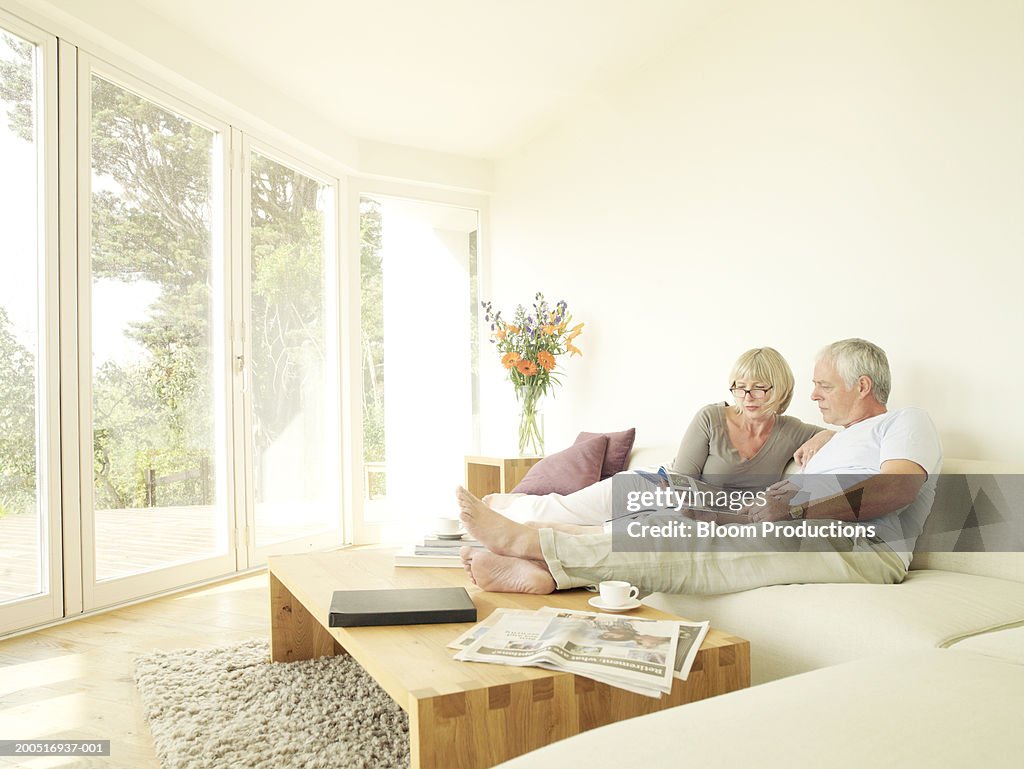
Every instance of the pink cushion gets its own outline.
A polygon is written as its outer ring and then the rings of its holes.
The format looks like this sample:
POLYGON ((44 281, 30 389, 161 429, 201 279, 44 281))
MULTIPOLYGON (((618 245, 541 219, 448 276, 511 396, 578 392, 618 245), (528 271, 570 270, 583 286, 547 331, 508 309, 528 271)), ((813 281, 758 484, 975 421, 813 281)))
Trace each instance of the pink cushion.
POLYGON ((635 438, 635 427, 619 432, 598 434, 600 433, 581 432, 576 439, 576 444, 602 434, 608 438, 608 446, 606 451, 601 476, 601 480, 610 477, 626 469, 631 451, 635 438))
POLYGON ((568 494, 595 483, 601 479, 601 471, 609 441, 606 436, 600 435, 585 441, 578 441, 569 448, 546 457, 532 467, 512 492, 539 495, 551 493, 568 494))

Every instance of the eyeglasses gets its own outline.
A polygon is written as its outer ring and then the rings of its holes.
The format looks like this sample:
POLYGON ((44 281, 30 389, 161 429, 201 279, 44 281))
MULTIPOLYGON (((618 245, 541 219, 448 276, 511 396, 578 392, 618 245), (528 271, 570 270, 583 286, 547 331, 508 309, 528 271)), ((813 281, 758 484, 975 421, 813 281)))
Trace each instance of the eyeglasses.
POLYGON ((742 400, 746 394, 755 400, 761 400, 767 397, 768 392, 772 390, 774 387, 760 388, 761 387, 747 389, 739 387, 734 387, 729 390, 737 400, 742 400))

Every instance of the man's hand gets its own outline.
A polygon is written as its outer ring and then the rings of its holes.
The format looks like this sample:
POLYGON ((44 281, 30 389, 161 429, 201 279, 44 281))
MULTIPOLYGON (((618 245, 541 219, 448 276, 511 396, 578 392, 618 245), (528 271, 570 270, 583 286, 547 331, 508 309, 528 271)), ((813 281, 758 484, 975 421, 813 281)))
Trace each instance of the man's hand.
POLYGON ((822 430, 810 438, 795 451, 793 458, 801 468, 837 433, 829 430, 822 430))
MULTIPOLYGON (((879 473, 864 480, 829 497, 812 499, 804 506, 806 518, 848 521, 862 521, 871 520, 899 510, 913 502, 927 478, 926 472, 917 464, 909 460, 896 459, 883 462, 879 473)), ((797 487, 790 482, 784 480, 770 486, 766 491, 767 505, 760 508, 751 507, 752 520, 784 520, 789 514, 790 504, 797 487)))
POLYGON ((765 496, 766 504, 748 506, 745 511, 752 522, 788 520, 790 516, 790 502, 799 489, 793 484, 785 479, 767 487, 765 496))

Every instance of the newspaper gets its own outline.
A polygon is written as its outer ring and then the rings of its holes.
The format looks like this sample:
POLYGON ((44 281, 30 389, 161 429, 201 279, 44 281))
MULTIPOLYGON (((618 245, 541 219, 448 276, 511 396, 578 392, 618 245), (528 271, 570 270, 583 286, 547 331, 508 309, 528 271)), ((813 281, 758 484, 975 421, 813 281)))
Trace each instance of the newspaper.
POLYGON ((518 666, 533 666, 573 673, 654 698, 671 691, 673 678, 686 679, 710 623, 635 618, 618 615, 546 607, 537 611, 498 609, 483 621, 453 641, 449 646, 459 650, 455 659, 518 666))

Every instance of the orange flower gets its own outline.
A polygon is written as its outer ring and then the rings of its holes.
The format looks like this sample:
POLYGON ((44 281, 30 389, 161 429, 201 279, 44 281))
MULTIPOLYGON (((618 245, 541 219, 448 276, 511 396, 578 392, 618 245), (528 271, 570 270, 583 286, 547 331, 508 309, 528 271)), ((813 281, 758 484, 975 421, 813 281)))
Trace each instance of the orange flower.
POLYGON ((515 365, 518 371, 525 376, 535 376, 538 370, 536 365, 533 361, 526 359, 522 359, 515 365))
POLYGON ((518 326, 512 325, 508 325, 506 328, 507 332, 511 334, 517 334, 520 330, 518 326))
POLYGON ((550 352, 544 350, 538 351, 538 362, 545 370, 550 371, 556 366, 556 361, 554 357, 550 352))
POLYGON ((542 331, 544 335, 550 336, 554 334, 556 329, 554 325, 549 324, 542 327, 542 331))
POLYGON ((494 338, 500 341, 505 339, 507 333, 505 329, 500 329, 493 333, 494 338))
POLYGON ((508 352, 503 357, 501 362, 506 369, 510 369, 521 361, 521 356, 515 352, 508 352))
POLYGON ((567 339, 566 346, 566 350, 572 355, 578 355, 582 356, 582 352, 570 342, 567 339))

